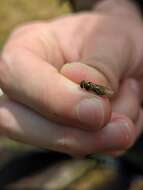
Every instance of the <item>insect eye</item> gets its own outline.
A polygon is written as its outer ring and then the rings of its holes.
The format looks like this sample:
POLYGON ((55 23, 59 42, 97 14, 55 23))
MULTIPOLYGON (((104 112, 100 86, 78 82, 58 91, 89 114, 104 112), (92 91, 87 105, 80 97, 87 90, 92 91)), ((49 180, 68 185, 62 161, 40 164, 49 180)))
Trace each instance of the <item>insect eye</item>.
POLYGON ((81 81, 80 86, 82 88, 86 87, 85 86, 85 81, 81 81))

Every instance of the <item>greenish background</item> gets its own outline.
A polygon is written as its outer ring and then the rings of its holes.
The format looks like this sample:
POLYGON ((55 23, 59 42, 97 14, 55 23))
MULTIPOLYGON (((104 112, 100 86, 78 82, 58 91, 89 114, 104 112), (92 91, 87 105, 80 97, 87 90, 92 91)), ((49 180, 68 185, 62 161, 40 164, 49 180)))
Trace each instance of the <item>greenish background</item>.
POLYGON ((30 20, 45 19, 49 19, 60 15, 65 14, 70 11, 69 4, 67 3, 60 3, 60 0, 0 0, 0 48, 2 47, 9 33, 18 25, 30 20))

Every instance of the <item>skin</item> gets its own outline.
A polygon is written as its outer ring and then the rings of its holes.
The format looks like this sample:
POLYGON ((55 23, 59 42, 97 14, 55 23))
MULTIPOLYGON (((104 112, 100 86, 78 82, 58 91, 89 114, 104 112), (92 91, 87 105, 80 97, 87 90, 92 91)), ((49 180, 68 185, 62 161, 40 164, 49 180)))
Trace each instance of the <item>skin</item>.
POLYGON ((142 65, 143 57, 143 44, 142 40, 143 28, 143 24, 137 9, 129 2, 125 0, 121 1, 115 1, 109 0, 99 4, 96 11, 62 17, 49 22, 39 22, 29 23, 16 29, 11 35, 6 44, 1 55, 0 66, 0 85, 5 94, 0 98, 0 128, 1 134, 22 142, 53 150, 57 150, 63 152, 76 156, 83 156, 100 152, 117 156, 125 151, 132 146, 142 131, 143 113, 141 106, 142 98, 142 89, 143 69, 142 65), (97 84, 103 85, 111 89, 115 92, 115 96, 110 100, 105 97, 101 97, 80 88, 79 83, 83 80, 91 81, 97 84))

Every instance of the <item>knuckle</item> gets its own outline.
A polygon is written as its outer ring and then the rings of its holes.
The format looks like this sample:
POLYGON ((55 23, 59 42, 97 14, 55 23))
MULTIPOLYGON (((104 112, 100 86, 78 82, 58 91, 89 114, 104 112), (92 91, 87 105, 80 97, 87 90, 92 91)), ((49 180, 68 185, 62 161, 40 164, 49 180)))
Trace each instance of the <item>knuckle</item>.
POLYGON ((4 90, 5 93, 7 91, 9 87, 7 87, 11 84, 15 77, 15 71, 14 71, 17 65, 20 61, 19 60, 18 54, 19 56, 22 52, 22 50, 17 48, 15 48, 11 51, 10 49, 4 51, 2 55, 2 58, 0 64, 0 83, 2 90, 4 90))
POLYGON ((11 39, 23 36, 23 35, 27 35, 27 33, 32 32, 33 32, 33 31, 36 27, 37 29, 39 25, 38 22, 33 22, 35 23, 29 22, 27 23, 25 23, 18 26, 12 31, 10 35, 10 39, 11 39))
POLYGON ((39 29, 42 24, 41 24, 37 22, 33 23, 27 23, 19 26, 11 32, 11 33, 7 41, 7 42, 4 47, 2 55, 8 54, 9 52, 9 55, 12 51, 12 53, 16 51, 17 52, 19 48, 27 48, 28 45, 31 41, 34 35, 35 36, 39 31, 39 29), (26 42, 28 41, 29 43, 27 44, 26 42))
POLYGON ((18 37, 20 35, 26 33, 24 32, 29 32, 29 28, 30 29, 32 24, 28 23, 20 25, 15 29, 14 29, 10 36, 13 37, 18 37))

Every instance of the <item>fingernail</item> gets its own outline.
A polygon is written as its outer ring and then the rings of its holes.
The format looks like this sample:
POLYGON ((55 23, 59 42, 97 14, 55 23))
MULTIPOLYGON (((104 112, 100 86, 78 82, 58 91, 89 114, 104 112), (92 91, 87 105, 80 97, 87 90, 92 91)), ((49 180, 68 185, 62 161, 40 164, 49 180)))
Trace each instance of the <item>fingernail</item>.
POLYGON ((107 125, 104 129, 104 133, 102 135, 101 140, 102 138, 102 143, 103 149, 108 150, 106 149, 110 150, 125 149, 129 147, 132 143, 133 139, 133 133, 132 129, 128 124, 127 122, 121 120, 121 121, 112 122, 107 125))
POLYGON ((134 79, 131 79, 128 81, 131 88, 135 93, 139 94, 139 86, 138 82, 134 79))
POLYGON ((93 127, 93 129, 95 129, 99 128, 103 125, 104 119, 104 108, 103 104, 99 99, 95 98, 90 98, 92 99, 85 99, 80 102, 76 107, 76 114, 80 122, 85 124, 91 127, 93 127))

